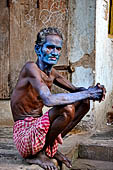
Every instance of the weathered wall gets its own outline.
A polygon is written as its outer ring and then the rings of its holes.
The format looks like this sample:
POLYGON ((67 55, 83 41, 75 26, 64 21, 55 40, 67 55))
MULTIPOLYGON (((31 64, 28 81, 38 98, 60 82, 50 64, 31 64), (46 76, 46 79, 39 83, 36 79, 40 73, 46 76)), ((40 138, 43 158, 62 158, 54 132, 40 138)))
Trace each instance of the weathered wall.
POLYGON ((95 113, 96 127, 99 128, 100 128, 105 125, 106 121, 106 112, 110 111, 113 104, 113 39, 108 38, 108 13, 109 3, 108 5, 109 0, 97 0, 96 9, 96 82, 101 82, 99 83, 104 84, 107 90, 106 99, 105 101, 99 104, 97 103, 95 103, 95 113))
POLYGON ((8 100, 0 100, 0 126, 9 126, 13 125, 13 119, 10 106, 10 101, 8 100))
MULTIPOLYGON (((70 16, 69 14, 70 20, 70 31, 69 29, 70 37, 70 54, 69 58, 71 63, 72 63, 73 67, 75 67, 75 71, 72 75, 72 83, 76 86, 82 86, 87 88, 88 87, 94 84, 95 80, 95 34, 95 22, 96 10, 95 5, 96 7, 96 1, 94 0, 73 0, 69 2, 70 4, 70 16)), ((90 113, 84 118, 92 119, 92 115, 90 113)), ((93 109, 93 105, 91 102, 91 109, 93 109)))
POLYGON ((5 1, 0 1, 0 99, 9 98, 9 73, 8 75, 9 71, 9 10, 7 6, 7 0, 3 0, 5 1))

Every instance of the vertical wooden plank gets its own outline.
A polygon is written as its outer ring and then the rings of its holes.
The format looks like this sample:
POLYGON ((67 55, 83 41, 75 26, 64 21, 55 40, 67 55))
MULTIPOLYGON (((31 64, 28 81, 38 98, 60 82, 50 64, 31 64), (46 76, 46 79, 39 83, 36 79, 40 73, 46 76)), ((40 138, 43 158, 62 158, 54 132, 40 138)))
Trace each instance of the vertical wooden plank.
POLYGON ((11 84, 11 89, 10 93, 12 93, 12 91, 14 88, 18 78, 19 73, 23 66, 28 60, 31 61, 36 61, 37 58, 34 50, 35 40, 36 42, 37 26, 37 9, 37 0, 20 0, 18 1, 13 1, 10 5, 10 70, 11 80, 10 78, 11 84))
POLYGON ((111 0, 111 19, 110 23, 111 21, 110 26, 110 34, 113 35, 113 0, 111 0))
POLYGON ((9 79, 8 79, 9 77, 9 10, 7 6, 7 0, 1 1, 3 0, 0 0, 0 99, 5 99, 9 98, 9 83, 8 85, 9 79))
POLYGON ((108 30, 108 34, 109 38, 113 38, 113 0, 109 0, 109 19, 108 30))

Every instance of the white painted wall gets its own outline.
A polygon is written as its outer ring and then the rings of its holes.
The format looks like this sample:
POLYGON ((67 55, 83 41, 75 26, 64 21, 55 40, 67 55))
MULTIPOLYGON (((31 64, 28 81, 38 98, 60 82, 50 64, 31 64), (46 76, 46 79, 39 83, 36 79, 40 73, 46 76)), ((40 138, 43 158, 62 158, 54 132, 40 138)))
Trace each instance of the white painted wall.
POLYGON ((69 30, 71 38, 70 42, 71 42, 70 60, 71 62, 75 62, 79 60, 84 54, 90 54, 94 48, 94 36, 95 16, 95 0, 71 0, 73 1, 69 1, 70 11, 70 30, 69 30))
POLYGON ((105 125, 106 121, 106 113, 112 109, 113 101, 113 40, 109 38, 108 37, 108 20, 109 12, 108 14, 109 3, 108 5, 109 0, 97 0, 96 5, 96 60, 95 64, 96 68, 96 74, 95 79, 96 77, 96 82, 100 82, 100 83, 105 85, 107 92, 105 101, 99 104, 97 103, 95 103, 95 113, 96 127, 99 128, 100 128, 105 125))
MULTIPOLYGON (((91 62, 87 61, 87 64, 85 64, 86 60, 87 59, 83 56, 86 54, 90 55, 95 49, 95 28, 96 6, 96 0, 71 0, 73 1, 69 1, 70 11, 70 16, 69 14, 70 20, 70 28, 69 32, 70 42, 70 52, 69 59, 71 63, 74 63, 75 71, 76 72, 72 73, 72 83, 77 87, 84 87, 88 88, 90 86, 94 84, 95 80, 95 76, 94 72, 95 66, 95 60, 91 59, 91 62), (79 62, 80 64, 78 65, 77 63, 79 62), (83 62, 80 61, 82 60, 83 62)), ((84 121, 88 121, 91 119, 90 123, 91 121, 92 123, 92 116, 93 104, 91 101, 91 110, 88 114, 88 115, 83 118, 84 121)))
MULTIPOLYGON (((80 60, 83 56, 85 54, 89 54, 94 50, 95 32, 95 0, 71 0, 73 1, 69 1, 70 11, 70 16, 69 14, 70 20, 70 28, 69 32, 70 40, 70 53, 69 58, 70 62, 75 63, 80 60)), ((92 85, 93 83, 92 79, 93 79, 93 72, 92 68, 86 69, 82 67, 78 68, 75 67, 76 70, 74 74, 73 72, 72 79, 73 83, 80 86, 82 85, 86 87, 87 86, 92 85), (83 72, 84 76, 84 81, 79 80, 77 77, 80 77, 81 77, 81 72, 83 72), (89 76, 90 78, 91 81, 89 81, 89 76), (87 73, 89 73, 89 74, 87 77, 87 73), (77 80, 76 82, 76 78, 77 78, 77 80)))

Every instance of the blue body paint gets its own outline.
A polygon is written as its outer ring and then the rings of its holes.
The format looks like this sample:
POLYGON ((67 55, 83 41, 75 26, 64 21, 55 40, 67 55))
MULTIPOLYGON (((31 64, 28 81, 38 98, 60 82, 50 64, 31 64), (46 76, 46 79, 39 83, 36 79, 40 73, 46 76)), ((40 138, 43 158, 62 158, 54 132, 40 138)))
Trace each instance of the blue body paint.
POLYGON ((57 38, 58 39, 52 39, 51 41, 51 38, 48 38, 46 42, 41 46, 38 46, 36 43, 35 47, 35 51, 38 57, 38 65, 40 68, 40 69, 44 71, 45 69, 49 71, 47 72, 50 72, 53 65, 57 64, 57 63, 59 59, 61 54, 62 44, 62 40, 57 38))
POLYGON ((43 58, 42 59, 44 63, 45 61, 45 63, 54 65, 57 64, 58 61, 61 53, 61 50, 62 46, 61 45, 59 46, 53 45, 52 43, 48 43, 48 42, 44 44, 42 50, 43 58))

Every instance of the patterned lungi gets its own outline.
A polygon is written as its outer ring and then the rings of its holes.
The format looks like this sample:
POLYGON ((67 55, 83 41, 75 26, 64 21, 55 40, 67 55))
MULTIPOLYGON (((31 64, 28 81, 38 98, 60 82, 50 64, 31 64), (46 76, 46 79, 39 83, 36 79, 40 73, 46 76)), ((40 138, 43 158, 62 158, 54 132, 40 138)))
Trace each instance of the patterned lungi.
MULTIPOLYGON (((27 157, 31 155, 34 155, 43 149, 44 145, 45 145, 46 135, 49 129, 50 125, 49 116, 47 111, 44 115, 38 118, 28 117, 23 120, 19 120, 15 122, 13 129, 13 139, 16 146, 18 150, 22 157, 26 158, 27 157)), ((52 147, 52 149, 49 145, 46 149, 46 153, 49 157, 53 157, 56 152, 58 148, 58 142, 56 138, 52 147)))

